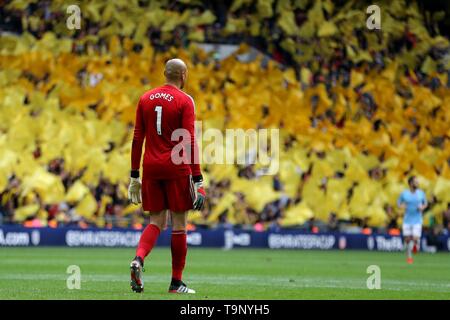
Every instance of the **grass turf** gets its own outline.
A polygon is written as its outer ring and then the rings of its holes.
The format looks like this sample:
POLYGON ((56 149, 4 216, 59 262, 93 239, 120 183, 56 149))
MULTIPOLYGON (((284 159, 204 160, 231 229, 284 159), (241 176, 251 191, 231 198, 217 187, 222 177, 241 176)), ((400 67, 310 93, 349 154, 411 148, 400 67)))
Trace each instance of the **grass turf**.
POLYGON ((176 295, 167 293, 171 272, 170 249, 157 247, 146 260, 145 292, 141 294, 132 293, 129 286, 129 263, 134 254, 134 249, 112 248, 0 248, 0 299, 185 299, 380 299, 450 299, 450 253, 418 254, 413 265, 406 264, 404 253, 353 251, 325 251, 263 250, 239 249, 228 251, 217 249, 189 249, 184 281, 198 292, 194 295, 176 295), (371 275, 366 272, 368 265, 378 265, 381 270, 381 290, 367 290, 366 280, 371 275), (69 290, 66 285, 68 265, 78 265, 81 270, 81 289, 69 290))

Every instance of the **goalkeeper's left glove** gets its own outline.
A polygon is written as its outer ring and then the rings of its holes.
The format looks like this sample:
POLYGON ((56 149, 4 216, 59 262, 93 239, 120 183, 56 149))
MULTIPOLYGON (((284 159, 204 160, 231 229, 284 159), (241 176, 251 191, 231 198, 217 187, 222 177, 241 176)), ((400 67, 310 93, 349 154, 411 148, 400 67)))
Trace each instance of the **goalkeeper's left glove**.
POLYGON ((141 182, 139 176, 139 171, 133 171, 131 172, 130 183, 128 189, 128 199, 134 204, 138 204, 142 202, 141 199, 141 182))
POLYGON ((193 209, 196 210, 202 210, 206 198, 206 194, 205 191, 203 187, 203 178, 200 174, 200 176, 197 176, 193 177, 195 196, 195 198, 193 204, 193 209))

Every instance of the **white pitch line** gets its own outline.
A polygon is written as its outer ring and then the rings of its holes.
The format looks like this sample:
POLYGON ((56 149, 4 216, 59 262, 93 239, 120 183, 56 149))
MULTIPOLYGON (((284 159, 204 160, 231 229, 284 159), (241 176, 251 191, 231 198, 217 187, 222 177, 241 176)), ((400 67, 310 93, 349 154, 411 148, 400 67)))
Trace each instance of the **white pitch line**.
MULTIPOLYGON (((246 282, 259 287, 266 287, 270 286, 296 288, 324 288, 347 289, 366 289, 366 279, 359 280, 354 278, 334 279, 329 279, 309 277, 300 279, 295 278, 293 282, 289 282, 289 278, 272 277, 238 276, 214 276, 190 275, 186 277, 187 281, 194 282, 198 284, 214 284, 222 286, 231 286, 241 285, 246 282)), ((410 291, 411 287, 417 288, 422 287, 424 291, 441 292, 450 292, 450 283, 434 283, 419 281, 415 282, 394 280, 382 280, 382 290, 391 291, 410 291)), ((48 274, 25 275, 9 274, 7 275, 0 275, 0 280, 29 281, 41 281, 43 280, 66 281, 66 275, 48 274)), ((81 279, 82 282, 119 282, 128 283, 129 279, 128 276, 102 275, 82 274, 81 279)), ((167 283, 170 278, 169 274, 166 279, 159 276, 144 276, 148 283, 167 283)))

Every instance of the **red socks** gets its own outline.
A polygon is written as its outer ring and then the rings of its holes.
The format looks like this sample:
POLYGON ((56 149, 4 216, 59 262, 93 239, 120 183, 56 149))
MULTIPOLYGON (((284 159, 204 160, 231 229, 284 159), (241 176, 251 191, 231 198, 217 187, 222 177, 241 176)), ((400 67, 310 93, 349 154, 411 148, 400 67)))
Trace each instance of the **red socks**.
MULTIPOLYGON (((173 230, 171 240, 172 266, 172 278, 181 281, 182 279, 182 275, 185 265, 186 258, 187 252, 187 238, 185 230, 173 230)), ((153 248, 160 233, 160 229, 155 225, 149 224, 144 230, 139 241, 138 247, 135 255, 143 259, 150 253, 153 248)))
POLYGON ((159 227, 153 224, 149 224, 144 230, 140 238, 138 246, 136 253, 136 256, 141 257, 143 261, 144 260, 146 256, 150 253, 153 248, 160 233, 160 231, 159 227))
POLYGON ((173 279, 181 281, 187 253, 187 247, 186 230, 173 230, 172 233, 171 242, 172 264, 172 277, 173 279))

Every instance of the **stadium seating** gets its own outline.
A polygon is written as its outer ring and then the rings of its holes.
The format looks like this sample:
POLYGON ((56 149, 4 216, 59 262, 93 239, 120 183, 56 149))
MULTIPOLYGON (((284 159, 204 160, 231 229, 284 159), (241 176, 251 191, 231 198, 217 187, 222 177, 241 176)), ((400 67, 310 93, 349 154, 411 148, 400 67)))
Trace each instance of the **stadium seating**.
MULTIPOLYGON (((66 29, 64 19, 45 20, 44 8, 36 7, 41 16, 23 14, 21 33, 0 36, 0 197, 3 219, 32 226, 55 226, 73 223, 103 227, 141 225, 145 218, 138 207, 126 202, 126 188, 128 181, 132 127, 137 100, 146 89, 162 84, 164 63, 169 57, 178 56, 188 62, 189 80, 185 90, 195 98, 197 118, 203 121, 204 128, 281 128, 280 172, 275 177, 255 174, 259 167, 244 168, 236 165, 203 165, 209 201, 205 209, 190 216, 192 223, 209 225, 222 224, 300 226, 313 221, 327 223, 333 214, 342 221, 361 221, 360 226, 385 227, 392 219, 400 221, 400 213, 389 214, 409 175, 417 175, 431 205, 425 219, 441 222, 450 201, 450 95, 448 66, 431 53, 449 46, 447 38, 429 35, 414 4, 406 12, 395 6, 389 8, 384 28, 387 35, 379 39, 376 33, 365 34, 369 45, 361 46, 356 31, 365 20, 363 13, 334 7, 331 1, 319 1, 307 8, 308 1, 279 1, 274 12, 271 0, 257 1, 255 13, 244 15, 253 1, 234 1, 223 28, 215 25, 221 18, 195 4, 177 4, 172 10, 168 1, 152 2, 152 10, 147 10, 136 1, 84 1, 81 7, 92 25, 81 32, 71 33, 66 29), (236 58, 237 53, 221 61, 199 49, 192 41, 204 41, 214 32, 226 39, 243 34, 267 39, 266 28, 259 28, 250 22, 260 18, 275 19, 280 35, 281 51, 293 60, 282 68, 274 59, 262 68, 261 57, 245 64, 236 58), (401 37, 412 39, 413 45, 389 55, 382 50, 401 37), (148 30, 158 29, 160 39, 169 39, 165 48, 147 38, 148 30), (348 64, 347 75, 338 67, 334 68, 338 50, 346 56, 338 61, 348 64), (297 10, 307 20, 299 24, 294 14, 297 10), (54 32, 44 31, 49 22, 54 32), (179 31, 186 40, 175 38, 179 31), (336 39, 345 39, 345 46, 336 39)), ((28 1, 13 1, 7 10, 26 13, 28 1)), ((47 9, 56 14, 61 1, 53 1, 47 9)), ((238 53, 248 51, 248 46, 242 44, 238 53)))

